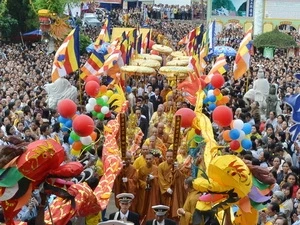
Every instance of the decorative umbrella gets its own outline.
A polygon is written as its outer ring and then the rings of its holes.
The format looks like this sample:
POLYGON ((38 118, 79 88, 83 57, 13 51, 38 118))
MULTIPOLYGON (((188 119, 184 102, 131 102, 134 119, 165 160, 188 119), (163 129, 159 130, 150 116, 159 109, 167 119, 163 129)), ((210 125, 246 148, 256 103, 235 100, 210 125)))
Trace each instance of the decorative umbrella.
POLYGON ((173 51, 171 54, 172 57, 177 57, 184 56, 184 53, 181 51, 173 51))
POLYGON ((186 78, 188 75, 188 73, 193 72, 193 69, 187 67, 179 66, 164 66, 159 69, 159 73, 164 75, 168 78, 166 79, 171 79, 173 78, 178 79, 176 78, 182 79, 186 78))
POLYGON ((187 66, 189 64, 189 60, 173 60, 168 62, 167 61, 166 66, 187 66))
POLYGON ((121 72, 125 73, 129 75, 140 75, 151 74, 155 74, 155 69, 149 67, 139 66, 122 66, 121 68, 121 72))
POLYGON ((150 59, 135 59, 131 61, 130 65, 137 66, 152 67, 150 68, 158 69, 161 65, 161 63, 159 61, 150 59))
POLYGON ((178 57, 174 57, 173 60, 189 60, 191 56, 176 56, 178 57))
POLYGON ((158 44, 154 44, 152 47, 152 49, 159 52, 163 54, 171 54, 173 50, 171 50, 173 49, 167 46, 158 44))
POLYGON ((214 47, 213 57, 214 56, 219 56, 220 54, 224 54, 226 56, 235 56, 236 54, 236 50, 231 47, 227 46, 218 46, 214 47))
POLYGON ((137 57, 137 59, 143 59, 147 60, 149 59, 156 60, 160 62, 162 62, 162 57, 157 55, 143 54, 138 54, 137 57))

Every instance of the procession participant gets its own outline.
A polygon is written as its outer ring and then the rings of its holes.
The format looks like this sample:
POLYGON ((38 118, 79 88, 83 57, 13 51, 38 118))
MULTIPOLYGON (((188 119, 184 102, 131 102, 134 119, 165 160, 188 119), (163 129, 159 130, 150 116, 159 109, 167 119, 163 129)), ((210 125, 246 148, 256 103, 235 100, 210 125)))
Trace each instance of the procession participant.
POLYGON ((184 185, 184 189, 188 191, 188 195, 182 208, 179 208, 177 211, 178 216, 180 216, 180 220, 179 224, 182 225, 188 225, 192 223, 192 217, 196 207, 196 204, 200 196, 200 193, 196 190, 193 187, 193 182, 194 178, 192 177, 187 177, 189 178, 185 179, 184 185))
POLYGON ((169 207, 164 205, 154 205, 156 206, 152 206, 152 208, 155 212, 156 216, 155 215, 155 219, 147 221, 146 224, 147 225, 176 225, 176 222, 172 220, 166 218, 166 215, 169 209, 169 207))
POLYGON ((144 145, 142 146, 141 155, 137 158, 136 158, 133 164, 133 167, 138 171, 141 167, 146 166, 146 162, 145 158, 146 156, 149 152, 149 147, 148 145, 144 145))
POLYGON ((139 218, 139 214, 135 213, 136 212, 129 211, 133 198, 134 200, 134 195, 130 193, 120 193, 122 194, 118 194, 116 197, 119 201, 120 210, 116 212, 109 215, 109 220, 120 220, 125 222, 128 221, 134 223, 134 225, 140 225, 139 218))
MULTIPOLYGON (((137 192, 138 185, 137 184, 138 180, 138 176, 137 171, 134 166, 131 165, 132 156, 130 153, 126 153, 126 155, 123 167, 120 173, 116 178, 115 182, 114 183, 114 193, 116 196, 121 193, 126 193, 130 192, 136 196, 137 192)), ((137 198, 133 199, 131 205, 130 210, 135 212, 137 208, 137 198)), ((117 207, 119 206, 117 199, 115 199, 116 208, 117 207)))
POLYGON ((143 221, 147 221, 152 218, 154 218, 154 213, 151 207, 149 206, 155 205, 160 203, 160 192, 158 182, 158 169, 156 165, 154 165, 154 159, 153 155, 149 153, 149 154, 146 155, 146 162, 147 162, 146 166, 141 167, 139 171, 138 172, 139 187, 138 194, 138 208, 137 212, 141 215, 144 215, 143 221))

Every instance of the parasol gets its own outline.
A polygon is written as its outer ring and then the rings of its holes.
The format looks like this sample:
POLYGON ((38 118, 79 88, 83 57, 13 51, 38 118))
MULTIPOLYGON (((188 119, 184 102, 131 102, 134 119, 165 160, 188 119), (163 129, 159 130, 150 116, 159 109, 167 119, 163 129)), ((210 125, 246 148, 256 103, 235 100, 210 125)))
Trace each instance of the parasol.
POLYGON ((162 62, 162 57, 157 55, 143 54, 138 54, 137 57, 137 59, 143 59, 147 60, 149 59, 156 60, 160 62, 162 62))
POLYGON ((121 72, 131 75, 140 75, 151 74, 155 74, 155 69, 149 67, 141 66, 125 66, 121 67, 121 72))
POLYGON ((134 66, 138 66, 149 67, 156 69, 160 68, 161 64, 159 61, 151 59, 135 59, 131 61, 130 65, 134 66))
POLYGON ((174 60, 189 60, 190 58, 190 56, 177 56, 172 59, 174 60))
POLYGON ((215 48, 214 46, 213 55, 214 56, 220 56, 218 55, 224 54, 226 56, 235 56, 236 54, 236 50, 231 47, 227 46, 216 46, 215 48))
POLYGON ((172 57, 177 57, 184 56, 184 53, 181 51, 173 51, 171 54, 172 57))
POLYGON ((189 64, 189 60, 173 60, 168 62, 167 61, 166 66, 187 66, 189 64))
POLYGON ((158 44, 154 44, 152 47, 152 49, 161 53, 166 54, 171 54, 173 50, 171 50, 173 49, 167 46, 158 44))
POLYGON ((164 66, 159 69, 159 73, 165 75, 168 79, 173 78, 178 78, 182 79, 188 76, 188 73, 193 72, 193 69, 187 67, 179 66, 164 66))

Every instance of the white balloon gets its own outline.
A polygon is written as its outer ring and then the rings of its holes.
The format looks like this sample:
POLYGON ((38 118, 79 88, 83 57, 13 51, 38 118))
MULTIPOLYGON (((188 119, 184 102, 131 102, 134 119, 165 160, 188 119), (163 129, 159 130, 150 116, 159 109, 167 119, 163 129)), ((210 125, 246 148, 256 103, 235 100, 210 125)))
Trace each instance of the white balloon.
POLYGON ((88 102, 93 108, 97 103, 95 98, 94 98, 90 98, 88 101, 88 102))
POLYGON ((245 136, 246 136, 244 131, 240 130, 239 133, 240 131, 240 135, 238 139, 237 140, 241 142, 244 138, 245 140, 245 136))
POLYGON ((86 106, 87 113, 88 112, 89 112, 93 111, 94 107, 93 105, 92 107, 92 105, 88 103, 86 106))
POLYGON ((105 102, 107 102, 109 98, 107 98, 109 97, 105 95, 101 97, 104 101, 105 102))
POLYGON ((92 143, 92 138, 89 136, 85 136, 87 137, 80 137, 80 140, 83 145, 88 145, 92 143))
POLYGON ((242 120, 238 119, 237 119, 233 121, 233 128, 240 130, 243 128, 244 124, 244 122, 242 120))
POLYGON ((108 113, 109 112, 109 108, 107 106, 103 106, 101 109, 101 111, 104 115, 108 113))
POLYGON ((208 98, 209 97, 213 95, 214 95, 213 90, 209 90, 207 93, 208 98))

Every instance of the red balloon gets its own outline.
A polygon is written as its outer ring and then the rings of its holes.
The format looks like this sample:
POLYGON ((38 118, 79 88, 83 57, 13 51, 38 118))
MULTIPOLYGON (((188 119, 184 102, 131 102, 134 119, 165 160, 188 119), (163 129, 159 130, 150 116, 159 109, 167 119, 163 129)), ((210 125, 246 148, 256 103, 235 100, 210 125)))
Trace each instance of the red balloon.
POLYGON ((229 126, 233 119, 233 114, 231 108, 230 108, 226 106, 223 105, 216 107, 213 112, 212 117, 214 122, 218 125, 222 127, 224 127, 229 126))
POLYGON ((77 108, 77 106, 72 100, 68 99, 62 99, 64 100, 60 100, 57 106, 57 110, 60 115, 65 118, 71 118, 75 115, 77 108))
POLYGON ((225 81, 224 77, 220 74, 214 74, 211 79, 211 83, 213 87, 218 88, 220 88, 224 85, 225 81))
POLYGON ((89 75, 91 76, 87 76, 85 80, 85 83, 88 83, 90 81, 96 81, 99 85, 100 83, 100 81, 98 77, 93 75, 89 75))
POLYGON ((111 116, 111 112, 107 112, 109 113, 105 114, 105 118, 110 118, 111 116))
POLYGON ((230 147, 233 151, 238 150, 240 146, 240 142, 236 140, 234 140, 230 142, 230 147))
POLYGON ((192 125, 193 120, 196 116, 195 112, 192 110, 188 108, 182 108, 178 110, 175 114, 176 115, 181 115, 181 127, 186 128, 191 127, 192 125))
POLYGON ((101 106, 100 105, 96 105, 94 108, 94 111, 99 112, 101 112, 101 106))
POLYGON ((94 130, 94 121, 89 116, 85 115, 79 115, 74 119, 72 124, 74 132, 80 136, 81 137, 85 137, 90 135, 94 130))
POLYGON ((98 84, 97 82, 92 80, 93 81, 88 81, 90 82, 86 83, 85 88, 86 93, 91 97, 96 97, 98 95, 100 88, 99 82, 98 84))

